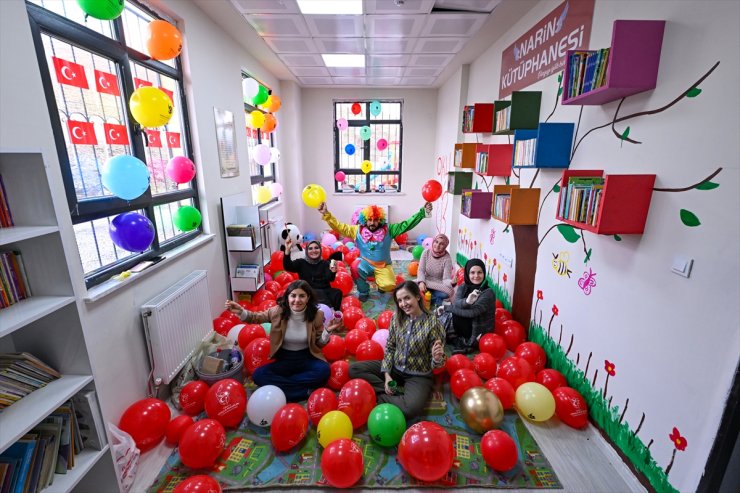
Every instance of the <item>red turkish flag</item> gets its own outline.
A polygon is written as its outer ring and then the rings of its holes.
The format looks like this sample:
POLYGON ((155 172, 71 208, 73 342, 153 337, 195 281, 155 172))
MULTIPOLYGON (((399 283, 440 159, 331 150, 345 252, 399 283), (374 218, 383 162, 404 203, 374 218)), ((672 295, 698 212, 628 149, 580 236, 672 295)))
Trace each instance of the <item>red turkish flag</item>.
POLYGON ((107 144, 112 145, 129 145, 130 143, 127 132, 126 125, 112 124, 105 123, 104 126, 105 139, 107 144))
POLYGON ((83 89, 87 89, 89 88, 84 66, 82 65, 55 57, 52 57, 56 75, 59 83, 74 86, 83 89))
POLYGON ((161 148, 162 146, 161 135, 160 137, 161 132, 154 130, 146 130, 147 135, 148 139, 148 147, 153 148, 161 148))
POLYGON ((167 144, 168 148, 172 149, 181 147, 181 142, 180 144, 181 138, 180 133, 172 132, 166 132, 166 136, 167 144))
POLYGON ((134 84, 136 89, 143 87, 151 87, 152 83, 148 81, 136 78, 134 78, 134 84))
POLYGON ((69 133, 71 143, 77 145, 97 145, 97 140, 94 129, 93 123, 80 121, 68 120, 67 122, 69 133))
POLYGON ((159 87, 159 89, 165 93, 170 99, 174 104, 174 95, 173 91, 171 91, 162 87, 159 87))
POLYGON ((120 91, 117 76, 115 75, 97 70, 94 71, 95 77, 96 88, 98 92, 116 96, 120 96, 120 91))

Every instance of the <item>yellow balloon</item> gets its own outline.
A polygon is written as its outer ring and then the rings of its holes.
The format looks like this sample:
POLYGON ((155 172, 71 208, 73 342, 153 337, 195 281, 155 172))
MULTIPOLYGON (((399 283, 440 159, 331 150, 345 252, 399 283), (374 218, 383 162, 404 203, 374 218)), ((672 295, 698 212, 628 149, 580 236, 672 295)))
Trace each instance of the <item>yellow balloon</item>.
POLYGON ((303 189, 302 194, 302 199, 305 205, 312 208, 318 208, 321 203, 326 201, 326 193, 324 189, 319 185, 313 184, 309 184, 303 189))
POLYGON ((362 172, 366 174, 369 173, 372 169, 372 162, 368 160, 364 160, 361 164, 361 168, 362 172))
POLYGON ((322 447, 325 447, 335 440, 343 438, 351 439, 353 435, 353 429, 351 420, 346 414, 341 411, 334 410, 327 413, 321 418, 317 427, 317 434, 318 440, 322 447))
POLYGON ((250 125, 253 129, 257 129, 261 128, 265 120, 265 114, 258 110, 255 110, 250 113, 251 121, 251 125, 250 125))
POLYGON ((169 97, 161 90, 155 87, 144 86, 134 91, 130 99, 130 110, 135 120, 144 128, 153 128, 165 125, 170 121, 173 113, 173 104, 169 97))
POLYGON ((259 186, 256 191, 256 199, 259 204, 263 204, 269 202, 272 198, 272 193, 269 187, 265 186, 259 186))
POLYGON ((555 412, 555 401, 550 390, 543 385, 535 382, 527 382, 519 386, 516 391, 515 398, 516 407, 521 414, 530 420, 538 422, 545 421, 551 418, 555 412))

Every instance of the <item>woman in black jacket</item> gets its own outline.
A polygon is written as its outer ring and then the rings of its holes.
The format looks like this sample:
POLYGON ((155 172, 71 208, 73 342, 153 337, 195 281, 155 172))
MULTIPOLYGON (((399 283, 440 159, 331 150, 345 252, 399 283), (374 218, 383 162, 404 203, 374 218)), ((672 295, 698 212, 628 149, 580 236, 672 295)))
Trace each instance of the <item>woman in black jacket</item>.
POLYGON ((293 260, 290 257, 290 251, 294 245, 292 239, 288 238, 285 245, 286 249, 283 263, 285 270, 297 273, 300 279, 309 283, 316 293, 319 302, 327 305, 336 311, 341 309, 342 291, 329 285, 335 280, 337 269, 333 262, 321 259, 321 244, 315 240, 308 243, 306 247, 306 258, 293 260))

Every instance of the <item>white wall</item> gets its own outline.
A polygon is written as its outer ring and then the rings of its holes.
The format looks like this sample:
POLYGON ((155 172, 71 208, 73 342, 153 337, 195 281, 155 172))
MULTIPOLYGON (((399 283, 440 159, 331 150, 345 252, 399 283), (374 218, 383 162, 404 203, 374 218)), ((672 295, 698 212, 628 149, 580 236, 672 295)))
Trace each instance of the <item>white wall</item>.
MULTIPOLYGON (((542 241, 534 290, 543 290, 534 318, 547 328, 555 304, 559 312, 552 325, 556 341, 562 324, 564 347, 573 335, 572 359, 579 353, 582 371, 588 354, 593 352, 589 378, 599 369, 596 388, 604 387, 604 360, 614 362, 617 374, 609 379, 608 394, 621 410, 630 399, 625 418, 635 428, 643 412, 647 416, 639 435, 645 443, 655 440, 650 450, 659 466, 666 468, 675 447, 668 437, 675 425, 688 442, 685 452, 678 451, 668 480, 680 491, 695 491, 716 434, 740 354, 739 308, 736 301, 740 298, 738 165, 740 125, 739 68, 738 62, 740 5, 736 2, 596 1, 590 48, 608 47, 614 19, 667 19, 657 89, 627 99, 619 116, 663 106, 685 91, 719 59, 720 67, 700 86, 703 91, 696 99, 686 99, 665 112, 616 125, 621 131, 629 124, 632 138, 642 141, 643 145, 621 144, 608 127, 594 132, 580 145, 571 169, 604 169, 606 173, 656 173, 656 187, 678 188, 697 183, 721 166, 725 168, 713 181, 721 185, 715 190, 678 193, 654 193, 644 235, 623 235, 621 240, 586 233, 585 240, 594 253, 586 266, 581 242, 569 244, 554 230, 542 241), (694 269, 689 280, 669 272, 675 254, 682 254, 694 259, 694 269), (552 253, 570 252, 571 278, 558 276, 551 265, 552 253), (587 297, 576 283, 588 267, 597 273, 597 285, 587 297), (689 229, 679 219, 680 208, 694 212, 703 224, 689 229)), ((502 50, 561 2, 544 1, 527 14, 471 65, 467 103, 495 100, 502 50)), ((513 238, 498 221, 460 219, 461 227, 485 246, 467 254, 494 256, 503 269, 491 268, 494 280, 507 273, 506 290, 513 292, 514 271, 505 261, 514 258, 513 238)), ((617 102, 584 108, 579 135, 612 119, 617 102)), ((551 112, 558 87, 555 75, 526 89, 542 91, 541 121, 551 112)), ((553 194, 545 201, 539 227, 540 238, 553 223, 557 199, 553 194)), ((577 122, 580 106, 559 106, 551 122, 577 122)), ((559 171, 541 171, 535 185, 545 193, 558 181, 559 171)), ((521 184, 528 187, 534 172, 523 170, 521 184)), ((438 135, 438 153, 447 152, 447 143, 438 135)), ((440 95, 459 84, 453 78, 440 91, 440 95)), ((483 142, 507 142, 505 137, 488 137, 483 142)), ((447 112, 440 101, 440 117, 447 112)))

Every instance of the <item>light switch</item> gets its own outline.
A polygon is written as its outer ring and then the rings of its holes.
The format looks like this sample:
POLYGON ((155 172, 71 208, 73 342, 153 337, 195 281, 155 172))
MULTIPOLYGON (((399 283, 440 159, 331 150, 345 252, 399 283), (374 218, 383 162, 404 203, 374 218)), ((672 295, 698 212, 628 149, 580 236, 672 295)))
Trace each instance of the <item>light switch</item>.
POLYGON ((693 264, 693 259, 679 255, 675 256, 672 264, 671 271, 674 273, 682 276, 688 278, 690 275, 693 264))

